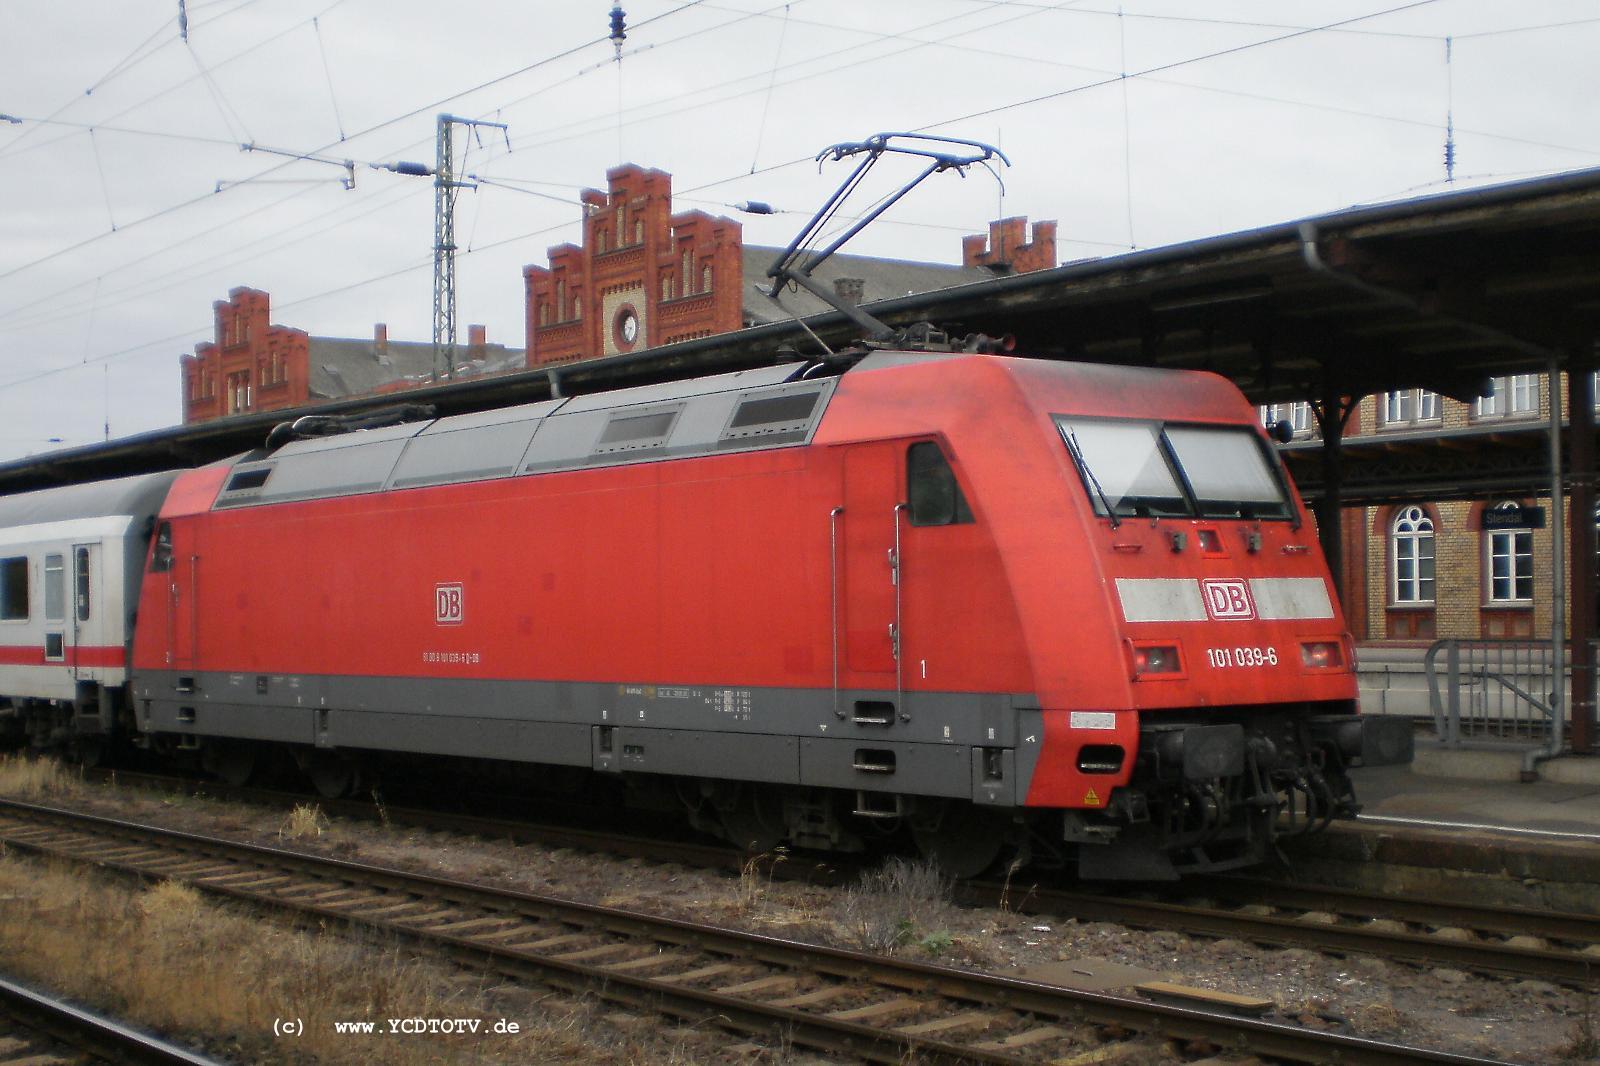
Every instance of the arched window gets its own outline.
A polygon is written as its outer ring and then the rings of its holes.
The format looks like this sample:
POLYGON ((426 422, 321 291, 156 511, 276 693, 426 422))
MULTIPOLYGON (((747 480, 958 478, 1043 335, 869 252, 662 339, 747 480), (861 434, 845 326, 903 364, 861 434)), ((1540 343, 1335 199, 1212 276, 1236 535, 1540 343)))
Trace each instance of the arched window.
POLYGON ((710 292, 712 288, 712 278, 713 274, 711 265, 707 264, 703 266, 701 276, 701 292, 710 292))
POLYGON ((1396 604, 1420 605, 1433 603, 1435 598, 1435 550, 1433 521, 1420 506, 1409 506, 1398 512, 1391 527, 1392 601, 1396 604))
POLYGON ((573 297, 573 320, 581 319, 582 315, 582 298, 581 293, 575 293, 573 297))
POLYGON ((642 244, 644 236, 644 224, 643 220, 639 218, 635 218, 634 225, 634 244, 642 244))
MULTIPOLYGON (((1533 539, 1531 529, 1490 529, 1484 536, 1486 601, 1490 604, 1527 604, 1533 600, 1533 539)), ((1516 512, 1521 510, 1516 502, 1504 501, 1490 509, 1497 512, 1516 512)))
POLYGON ((692 259, 690 251, 685 251, 682 256, 682 263, 680 276, 682 285, 682 295, 687 296, 693 291, 691 287, 693 279, 692 272, 692 259))

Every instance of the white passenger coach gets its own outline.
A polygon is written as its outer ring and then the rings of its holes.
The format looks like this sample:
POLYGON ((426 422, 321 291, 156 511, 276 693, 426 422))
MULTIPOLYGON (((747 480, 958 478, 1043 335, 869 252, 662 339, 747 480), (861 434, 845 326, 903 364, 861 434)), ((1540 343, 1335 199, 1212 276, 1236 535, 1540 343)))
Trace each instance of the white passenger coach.
POLYGON ((75 715, 78 734, 107 733, 124 702, 134 607, 155 517, 176 474, 160 473, 0 497, 0 694, 0 726, 34 733, 68 729, 75 715))

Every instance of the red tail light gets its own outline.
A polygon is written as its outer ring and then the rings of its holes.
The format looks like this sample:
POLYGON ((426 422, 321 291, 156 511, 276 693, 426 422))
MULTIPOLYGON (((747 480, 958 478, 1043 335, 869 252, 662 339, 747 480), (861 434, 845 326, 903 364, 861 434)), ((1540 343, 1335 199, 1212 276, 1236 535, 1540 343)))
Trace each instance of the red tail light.
POLYGON ((1135 676, 1150 674, 1172 674, 1179 673, 1181 669, 1177 646, 1147 646, 1135 648, 1133 652, 1135 676))
POLYGON ((1302 664, 1305 668, 1320 669, 1337 668, 1344 666, 1344 658, 1341 646, 1338 642, 1311 642, 1301 644, 1302 664))

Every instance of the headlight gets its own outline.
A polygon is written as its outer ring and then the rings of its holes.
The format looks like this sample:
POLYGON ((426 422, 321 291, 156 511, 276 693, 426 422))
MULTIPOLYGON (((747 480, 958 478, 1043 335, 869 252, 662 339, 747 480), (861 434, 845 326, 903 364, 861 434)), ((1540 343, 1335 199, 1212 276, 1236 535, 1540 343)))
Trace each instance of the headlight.
POLYGON ((1135 677, 1150 674, 1175 674, 1182 671, 1177 646, 1145 646, 1133 648, 1133 661, 1135 677))
POLYGON ((1325 669, 1338 668, 1344 666, 1344 658, 1342 648, 1339 642, 1324 641, 1301 643, 1301 658, 1303 667, 1314 669, 1325 669))

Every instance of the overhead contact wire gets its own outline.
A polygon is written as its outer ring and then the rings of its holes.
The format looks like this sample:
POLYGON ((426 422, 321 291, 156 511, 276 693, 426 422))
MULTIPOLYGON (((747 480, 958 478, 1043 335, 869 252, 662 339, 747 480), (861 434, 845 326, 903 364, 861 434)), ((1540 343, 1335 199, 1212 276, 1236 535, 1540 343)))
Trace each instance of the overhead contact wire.
POLYGON ((787 3, 784 6, 784 17, 780 27, 778 40, 761 115, 758 125, 750 172, 754 173, 758 163, 780 63, 787 32, 791 5, 787 3))
MULTIPOLYGON (((440 107, 452 101, 556 62, 597 44, 606 42, 608 38, 603 37, 591 40, 466 89, 373 125, 350 135, 350 139, 356 139, 440 107)), ((108 235, 101 233, 0 273, 1 280, 38 266, 97 242, 108 235)), ((120 229, 125 231, 141 224, 159 219, 217 195, 211 192, 170 206, 125 224, 120 229)), ((640 28, 699 5, 704 0, 689 0, 672 9, 638 23, 640 28)), ((286 161, 229 187, 223 191, 231 190, 256 179, 264 178, 291 164, 286 161)), ((337 145, 337 140, 312 151, 324 151, 337 145)))
POLYGON ((341 143, 347 139, 333 82, 330 65, 328 61, 324 40, 320 32, 319 16, 313 16, 311 22, 316 38, 331 102, 341 143))
MULTIPOLYGON (((1435 4, 1439 0, 1415 0, 1409 3, 1311 28, 1301 29, 1275 37, 1246 43, 1188 58, 1160 64, 1137 72, 1127 77, 1144 77, 1148 75, 1212 60, 1318 33, 1325 32, 1358 22, 1386 16, 1435 4)), ((1065 97, 1118 82, 1119 76, 1106 79, 972 112, 917 127, 912 132, 923 132, 945 126, 1065 97)))
POLYGON ((100 182, 111 231, 115 232, 117 228, 109 194, 109 188, 94 129, 90 128, 88 132, 88 137, 100 182))

